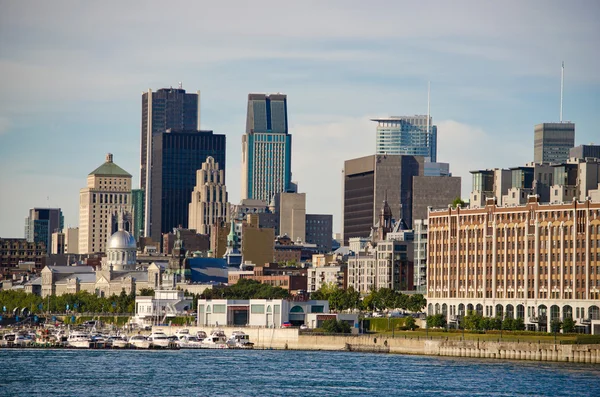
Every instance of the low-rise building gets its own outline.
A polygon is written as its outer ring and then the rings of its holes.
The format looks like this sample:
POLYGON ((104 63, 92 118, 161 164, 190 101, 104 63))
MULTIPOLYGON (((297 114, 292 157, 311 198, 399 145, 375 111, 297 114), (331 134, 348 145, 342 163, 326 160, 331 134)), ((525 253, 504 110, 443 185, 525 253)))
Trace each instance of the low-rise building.
POLYGON ((34 262, 36 271, 39 272, 45 264, 45 259, 47 255, 47 245, 43 242, 29 242, 23 238, 0 238, 0 278, 10 278, 14 271, 19 272, 19 262, 34 262))
MULTIPOLYGON (((306 292, 307 288, 307 269, 296 267, 281 267, 276 263, 267 263, 263 265, 257 265, 253 267, 252 274, 248 270, 238 271, 230 271, 228 277, 229 285, 234 284, 242 278, 250 279, 276 287, 280 287, 289 291, 294 295, 301 293, 306 292)), ((248 262, 244 266, 249 267, 248 262)))
POLYGON ((329 303, 325 300, 293 301, 282 299, 261 299, 239 300, 215 299, 198 299, 198 326, 251 326, 256 327, 279 328, 285 323, 289 323, 294 326, 308 325, 307 319, 310 314, 329 314, 329 303))
POLYGON ((314 292, 320 289, 324 284, 333 285, 340 289, 347 289, 347 265, 343 264, 338 265, 332 265, 307 268, 307 292, 314 292))
POLYGON ((141 326, 156 324, 165 324, 169 322, 169 318, 188 315, 192 308, 194 298, 185 296, 184 291, 178 290, 154 290, 154 296, 136 296, 135 303, 135 313, 134 322, 141 326))

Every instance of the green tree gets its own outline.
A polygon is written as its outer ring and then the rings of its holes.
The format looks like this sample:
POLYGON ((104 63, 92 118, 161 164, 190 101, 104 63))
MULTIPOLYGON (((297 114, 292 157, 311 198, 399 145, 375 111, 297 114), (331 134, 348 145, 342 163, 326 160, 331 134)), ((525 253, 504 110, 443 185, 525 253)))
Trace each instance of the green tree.
POLYGON ((470 311, 467 315, 463 317, 462 321, 462 325, 464 329, 469 330, 479 330, 483 329, 482 324, 483 317, 478 312, 474 311, 470 311))
POLYGON ((513 330, 517 331, 521 331, 525 330, 524 318, 519 317, 515 319, 513 323, 513 330))
POLYGON ((350 333, 351 329, 350 325, 344 321, 338 321, 334 319, 325 320, 321 326, 324 332, 329 333, 350 333))
POLYGON ((556 333, 560 332, 561 328, 562 328, 563 324, 560 320, 561 319, 555 318, 557 319, 553 319, 550 324, 551 332, 556 333))
POLYGON ((456 208, 458 207, 462 208, 464 207, 466 203, 459 197, 458 197, 454 199, 452 203, 452 208, 456 208))
POLYGON ((404 325, 404 326, 413 331, 417 328, 416 321, 412 316, 406 317, 404 325))
POLYGON ((570 317, 568 317, 563 320, 562 328, 564 333, 571 333, 575 332, 575 330, 576 322, 570 317))
POLYGON ((406 309, 410 310, 412 312, 420 312, 426 307, 427 303, 427 302, 425 298, 422 294, 415 294, 409 296, 406 309))
POLYGON ((446 319, 444 315, 442 314, 435 314, 437 315, 433 315, 427 316, 426 321, 428 328, 444 328, 446 325, 446 319))
POLYGON ((153 289, 149 288, 142 288, 141 290, 140 288, 139 296, 153 296, 155 295, 155 291, 153 289))

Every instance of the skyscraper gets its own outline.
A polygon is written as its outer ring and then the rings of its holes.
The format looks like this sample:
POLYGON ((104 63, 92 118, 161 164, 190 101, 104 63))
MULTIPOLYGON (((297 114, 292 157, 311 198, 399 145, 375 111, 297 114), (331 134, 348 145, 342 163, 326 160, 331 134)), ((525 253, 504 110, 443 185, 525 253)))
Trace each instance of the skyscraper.
POLYGON ((432 125, 432 117, 429 118, 429 123, 427 123, 427 115, 416 115, 414 116, 394 116, 387 118, 371 119, 379 124, 377 125, 376 148, 376 154, 403 155, 423 156, 427 162, 437 162, 437 126, 432 125))
MULTIPOLYGON (((145 207, 144 220, 150 219, 152 210, 151 199, 152 195, 151 184, 152 173, 147 171, 152 168, 154 161, 152 155, 152 149, 154 145, 154 137, 165 132, 170 129, 180 131, 200 130, 200 92, 188 94, 181 86, 177 89, 169 88, 160 89, 156 92, 149 90, 142 94, 141 154, 140 165, 141 169, 140 180, 140 187, 145 191, 145 207)), ((144 236, 150 236, 151 222, 144 221, 144 236)))
MULTIPOLYGON (((132 204, 131 195, 131 175, 113 162, 113 155, 109 153, 106 157, 106 161, 100 166, 89 174, 87 178, 87 187, 80 190, 79 229, 79 254, 86 254, 100 252, 105 252, 107 240, 117 229, 115 219, 119 214, 131 217, 132 204)), ((132 224, 125 225, 126 230, 131 230, 132 224)))
POLYGON ((51 239, 52 233, 62 230, 64 225, 64 218, 60 208, 34 208, 29 210, 29 215, 26 219, 25 224, 25 237, 28 242, 33 242, 38 243, 43 242, 49 250, 52 241, 51 239))
POLYGON ((544 123, 536 125, 534 129, 534 163, 559 163, 566 162, 569 157, 569 150, 574 147, 575 129, 575 124, 568 122, 561 122, 559 123, 544 123))
POLYGON ((136 241, 144 234, 144 208, 145 194, 144 189, 132 189, 132 206, 133 224, 132 233, 136 241))
POLYGON ((219 218, 225 222, 230 222, 230 205, 228 201, 228 196, 224 180, 224 170, 220 169, 219 164, 215 162, 214 158, 209 156, 196 173, 196 185, 192 192, 191 199, 189 206, 189 228, 194 229, 201 234, 210 234, 211 226, 215 224, 219 218))
POLYGON ((274 194, 292 190, 291 175, 291 136, 288 132, 287 105, 287 96, 283 94, 249 94, 248 101, 246 133, 242 136, 242 188, 241 193, 242 199, 256 199, 270 202, 274 194))
POLYGON ((179 227, 188 228, 190 199, 196 183, 196 173, 209 156, 225 170, 226 144, 226 135, 213 134, 213 131, 206 131, 186 130, 182 131, 168 130, 166 132, 155 134, 153 138, 151 183, 148 185, 151 192, 150 199, 146 201, 146 214, 148 214, 148 204, 152 207, 150 211, 150 221, 145 224, 147 230, 150 222, 149 233, 145 237, 151 237, 152 241, 162 241, 161 234, 170 232, 175 228, 179 227))

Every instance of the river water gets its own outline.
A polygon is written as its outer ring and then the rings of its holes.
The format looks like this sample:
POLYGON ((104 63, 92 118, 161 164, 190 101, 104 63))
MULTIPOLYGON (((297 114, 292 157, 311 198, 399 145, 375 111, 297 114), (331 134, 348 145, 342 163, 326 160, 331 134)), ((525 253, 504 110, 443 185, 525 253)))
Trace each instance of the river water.
POLYGON ((186 350, 172 351, 60 350, 11 350, 0 350, 0 396, 181 396, 390 396, 600 396, 600 366, 595 365, 474 359, 338 352, 279 351, 271 350, 186 350))

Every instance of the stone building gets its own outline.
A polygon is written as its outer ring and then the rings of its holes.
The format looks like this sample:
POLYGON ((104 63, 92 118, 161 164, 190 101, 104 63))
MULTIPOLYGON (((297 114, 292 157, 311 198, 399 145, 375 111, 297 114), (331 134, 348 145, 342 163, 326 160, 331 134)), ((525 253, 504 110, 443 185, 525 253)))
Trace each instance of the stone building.
MULTIPOLYGON (((80 190, 79 223, 79 253, 86 254, 100 252, 105 252, 107 241, 117 229, 116 215, 120 213, 123 218, 131 217, 131 175, 113 162, 113 155, 109 153, 106 157, 106 162, 90 173, 87 178, 87 187, 80 190)), ((128 222, 124 227, 129 231, 134 226, 128 222)))
POLYGON ((209 156, 206 161, 202 164, 202 168, 196 171, 196 185, 191 195, 191 201, 189 205, 189 219, 188 228, 197 230, 201 234, 210 234, 210 228, 218 219, 222 219, 226 222, 230 222, 230 207, 225 182, 225 177, 224 170, 220 169, 218 164, 213 157, 209 156))

